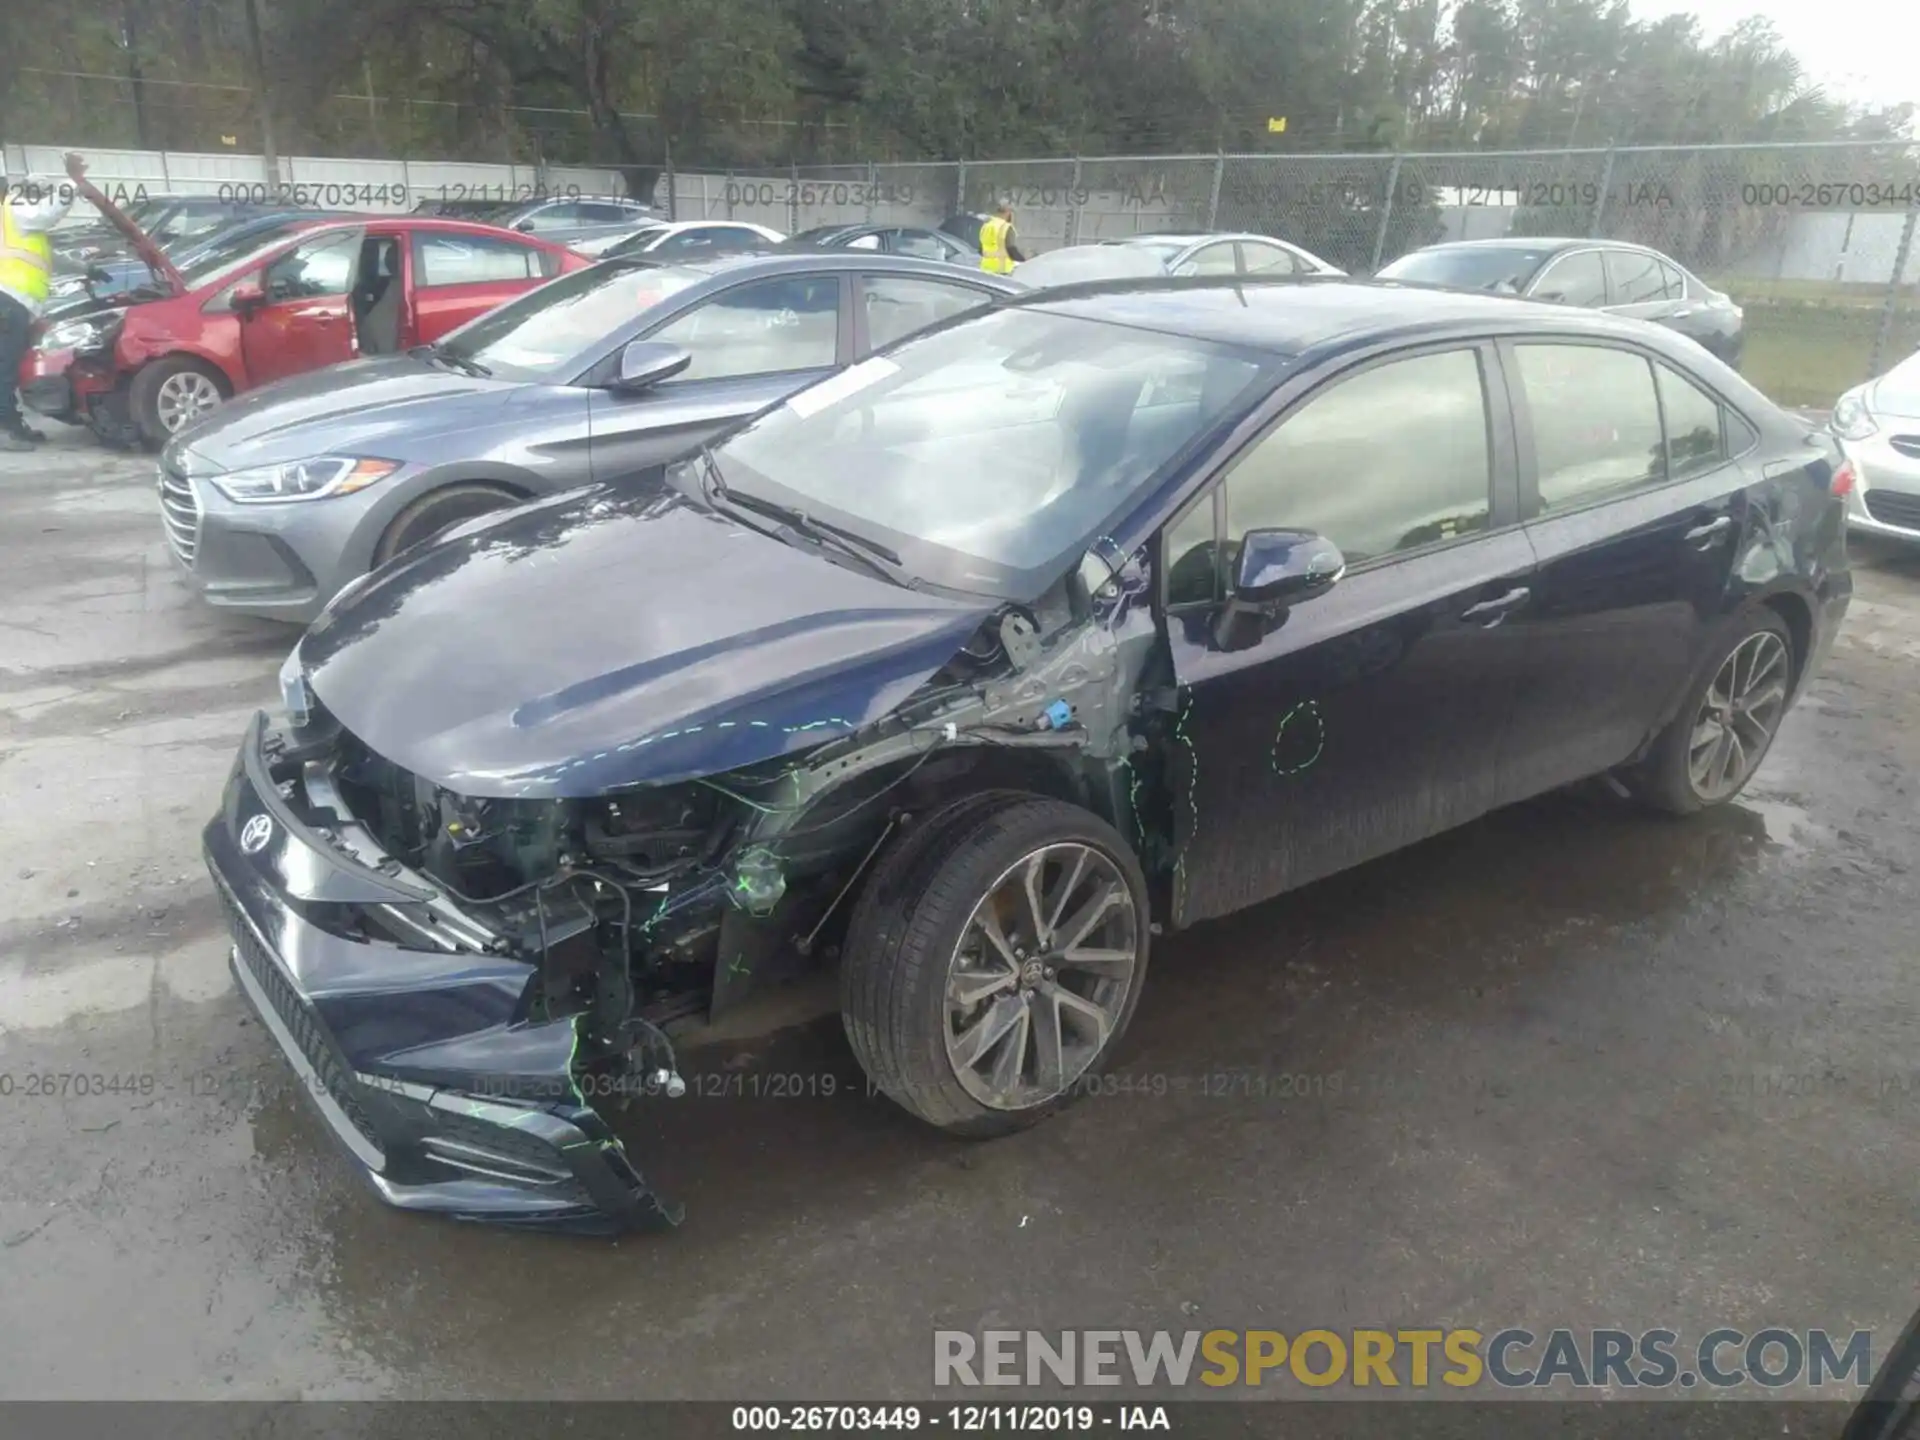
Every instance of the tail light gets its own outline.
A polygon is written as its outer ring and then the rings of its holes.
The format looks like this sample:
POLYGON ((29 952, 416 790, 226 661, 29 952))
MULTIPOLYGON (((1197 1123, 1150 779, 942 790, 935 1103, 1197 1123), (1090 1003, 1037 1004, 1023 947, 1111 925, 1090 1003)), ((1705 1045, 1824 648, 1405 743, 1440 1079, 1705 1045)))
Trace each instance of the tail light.
POLYGON ((1848 498, 1854 491, 1856 482, 1856 473, 1851 461, 1843 461, 1833 472, 1830 483, 1830 492, 1835 498, 1848 498))

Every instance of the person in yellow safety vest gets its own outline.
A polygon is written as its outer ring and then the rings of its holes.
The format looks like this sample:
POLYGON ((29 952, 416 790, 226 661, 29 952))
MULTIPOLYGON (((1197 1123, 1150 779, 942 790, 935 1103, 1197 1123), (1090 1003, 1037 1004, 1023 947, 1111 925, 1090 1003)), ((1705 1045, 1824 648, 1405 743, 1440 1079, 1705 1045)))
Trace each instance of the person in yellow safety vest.
POLYGON ((995 213, 983 224, 980 231, 981 270, 997 274, 1011 274, 1016 263, 1025 261, 1026 257, 1014 241, 1013 210, 1010 202, 1003 200, 997 205, 995 213))
POLYGON ((34 322, 46 305, 51 288, 53 254, 48 232, 66 215, 76 193, 70 184, 31 176, 12 185, 0 169, 0 452, 29 452, 45 437, 25 424, 16 393, 18 369, 31 348, 34 322))

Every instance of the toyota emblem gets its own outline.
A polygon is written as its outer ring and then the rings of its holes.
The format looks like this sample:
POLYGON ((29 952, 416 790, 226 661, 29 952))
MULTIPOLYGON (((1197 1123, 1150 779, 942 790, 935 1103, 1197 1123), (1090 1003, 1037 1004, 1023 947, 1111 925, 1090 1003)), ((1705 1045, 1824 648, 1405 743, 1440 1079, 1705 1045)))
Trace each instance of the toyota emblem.
POLYGON ((272 838, 274 826, 270 817, 263 813, 251 817, 242 828, 239 837, 240 848, 248 855, 257 854, 265 848, 272 838))

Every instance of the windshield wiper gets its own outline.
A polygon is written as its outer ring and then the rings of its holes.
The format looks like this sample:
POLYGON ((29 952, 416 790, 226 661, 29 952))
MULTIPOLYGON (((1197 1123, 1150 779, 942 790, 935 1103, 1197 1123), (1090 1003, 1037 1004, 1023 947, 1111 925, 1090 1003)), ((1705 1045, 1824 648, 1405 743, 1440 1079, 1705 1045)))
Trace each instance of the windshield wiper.
POLYGON ((439 362, 450 368, 481 378, 492 377, 493 371, 481 363, 443 348, 436 344, 429 344, 415 348, 411 353, 416 356, 423 356, 439 362))
POLYGON ((902 556, 888 546, 847 529, 808 515, 804 510, 751 494, 737 492, 728 487, 710 446, 702 446, 699 453, 704 465, 704 487, 707 498, 774 519, 823 548, 829 548, 857 560, 882 577, 909 588, 918 588, 918 578, 905 574, 902 556))

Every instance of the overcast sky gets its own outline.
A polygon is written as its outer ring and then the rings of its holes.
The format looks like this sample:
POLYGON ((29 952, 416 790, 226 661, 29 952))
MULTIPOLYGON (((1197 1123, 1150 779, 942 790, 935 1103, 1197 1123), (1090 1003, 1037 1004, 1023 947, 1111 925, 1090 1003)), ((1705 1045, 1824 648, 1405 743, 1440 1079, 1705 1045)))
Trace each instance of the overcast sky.
POLYGON ((1920 4, 1913 0, 1630 0, 1633 13, 1648 20, 1680 11, 1696 14, 1706 35, 1714 38, 1748 16, 1761 13, 1772 21, 1788 46, 1830 95, 1869 104, 1920 103, 1920 4))

